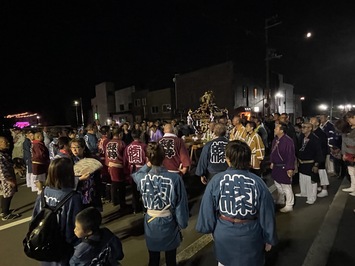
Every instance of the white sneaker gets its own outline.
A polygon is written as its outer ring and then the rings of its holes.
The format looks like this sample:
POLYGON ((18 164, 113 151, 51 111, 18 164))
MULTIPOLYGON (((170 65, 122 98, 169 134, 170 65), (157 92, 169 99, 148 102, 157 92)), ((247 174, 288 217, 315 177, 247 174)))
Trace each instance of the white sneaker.
POLYGON ((307 196, 300 193, 296 193, 295 196, 298 197, 307 197, 307 196))
POLYGON ((308 201, 307 199, 306 203, 311 205, 315 203, 315 201, 308 201))
POLYGON ((353 187, 348 187, 350 188, 345 188, 341 190, 344 192, 354 192, 355 191, 353 187))
POLYGON ((282 208, 281 207, 280 212, 284 213, 291 212, 293 211, 293 207, 291 206, 286 206, 282 208))
MULTIPOLYGON (((320 193, 317 194, 317 197, 321 197, 320 198, 328 196, 328 191, 323 189, 320 193)), ((354 195, 355 197, 355 194, 354 195)))

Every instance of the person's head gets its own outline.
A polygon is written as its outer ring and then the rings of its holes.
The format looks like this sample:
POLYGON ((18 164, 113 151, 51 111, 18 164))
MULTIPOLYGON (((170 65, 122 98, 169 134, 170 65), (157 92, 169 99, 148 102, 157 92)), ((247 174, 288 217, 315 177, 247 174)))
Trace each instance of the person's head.
POLYGON ((345 119, 349 124, 351 127, 355 126, 355 111, 351 110, 353 111, 348 111, 345 115, 345 119))
POLYGON ((122 128, 116 127, 112 130, 112 134, 113 138, 120 139, 122 139, 123 135, 123 131, 122 128))
POLYGON ((76 236, 80 239, 87 237, 99 231, 101 223, 102 223, 102 217, 100 211, 93 207, 88 207, 81 211, 76 215, 74 232, 76 236))
POLYGON ((74 172, 73 163, 71 159, 69 158, 63 157, 61 158, 57 158, 51 161, 50 166, 49 164, 47 178, 45 184, 47 186, 57 189, 70 188, 74 188, 75 183, 74 180, 74 172))
POLYGON ((309 121, 312 125, 314 130, 318 128, 320 124, 320 118, 316 117, 311 117, 309 121))
POLYGON ((86 126, 86 130, 87 132, 92 134, 94 131, 95 126, 93 124, 89 124, 86 126))
POLYGON ((238 169, 242 170, 246 170, 250 168, 251 155, 251 151, 248 145, 244 142, 239 140, 234 140, 236 141, 231 141, 227 144, 226 149, 226 160, 229 166, 238 169))
POLYGON ((226 135, 226 130, 227 130, 225 125, 220 123, 217 123, 214 127, 214 132, 213 130, 214 134, 218 137, 221 137, 226 135))
POLYGON ((141 131, 139 130, 134 129, 133 131, 132 129, 131 135, 134 140, 136 140, 140 139, 141 133, 141 131))
POLYGON ((173 126, 170 124, 168 123, 164 125, 164 133, 173 133, 173 126))
POLYGON ((337 131, 345 134, 350 132, 351 131, 351 127, 348 122, 347 122, 344 117, 344 119, 338 119, 334 124, 335 128, 337 131))
POLYGON ((208 125, 209 130, 213 132, 215 127, 216 123, 212 121, 212 123, 211 121, 208 125))
POLYGON ((280 122, 276 124, 275 123, 274 135, 280 137, 284 135, 285 133, 286 135, 287 129, 287 125, 285 123, 281 122, 280 122))
POLYGON ((110 130, 110 126, 106 125, 100 127, 100 132, 101 134, 106 136, 109 135, 110 130))
POLYGON ((301 129, 302 125, 300 124, 296 124, 294 125, 295 131, 297 134, 301 133, 301 129))
POLYGON ((71 138, 64 136, 62 136, 58 138, 58 142, 57 144, 59 149, 63 149, 70 150, 70 145, 69 147, 70 139, 71 138))
POLYGON ((34 138, 34 134, 35 132, 31 129, 27 129, 25 132, 26 138, 27 138, 32 141, 34 138))
POLYGON ((221 117, 220 119, 219 117, 218 123, 226 125, 227 124, 227 120, 226 117, 221 117))
POLYGON ((288 114, 286 113, 282 113, 279 117, 280 122, 288 123, 288 114))
POLYGON ((252 133, 256 127, 256 123, 252 121, 248 121, 246 124, 246 127, 245 128, 247 133, 252 133))
POLYGON ((274 121, 279 120, 280 114, 281 113, 276 112, 275 114, 274 112, 273 119, 274 121))
POLYGON ((296 124, 302 124, 304 122, 304 118, 302 117, 297 117, 296 120, 296 124))
POLYGON ((302 133, 306 136, 307 136, 311 133, 313 129, 313 125, 310 122, 306 122, 302 124, 302 133))
POLYGON ((10 143, 6 137, 2 136, 0 136, 0 150, 3 151, 8 150, 10 146, 10 143))
POLYGON ((260 117, 255 117, 253 121, 255 122, 257 126, 261 125, 262 123, 262 118, 260 117))
POLYGON ((155 142, 149 142, 147 146, 147 155, 148 159, 152 165, 157 166, 163 165, 162 164, 162 163, 165 157, 165 153, 163 147, 157 143, 155 142))
POLYGON ((154 133, 158 130, 157 129, 156 125, 153 124, 150 128, 154 133))
POLYGON ((44 132, 36 132, 34 135, 34 140, 43 141, 44 140, 43 133, 44 132))
POLYGON ((235 126, 242 124, 241 123, 241 118, 237 115, 235 115, 232 120, 232 125, 235 126))
POLYGON ((80 139, 72 139, 70 142, 70 149, 73 155, 77 157, 84 157, 86 147, 85 140, 82 138, 78 138, 80 139))
POLYGON ((327 122, 328 120, 328 115, 324 114, 320 114, 319 116, 321 124, 323 124, 327 122))

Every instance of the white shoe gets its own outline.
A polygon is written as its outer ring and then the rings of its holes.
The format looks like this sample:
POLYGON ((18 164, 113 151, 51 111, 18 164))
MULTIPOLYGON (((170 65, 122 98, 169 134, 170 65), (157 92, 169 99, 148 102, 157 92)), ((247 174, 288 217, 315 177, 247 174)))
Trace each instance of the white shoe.
POLYGON ((293 207, 291 206, 286 206, 282 208, 281 207, 280 212, 284 213, 291 212, 293 211, 293 207))
POLYGON ((308 201, 307 199, 306 203, 311 205, 315 203, 315 201, 308 201))
POLYGON ((352 187, 348 187, 350 188, 345 188, 341 190, 344 192, 355 192, 355 189, 352 187))
POLYGON ((302 195, 301 193, 298 193, 294 195, 297 197, 308 197, 306 195, 302 195))
MULTIPOLYGON (((317 194, 317 197, 321 197, 320 198, 328 196, 328 191, 323 189, 320 193, 317 194)), ((355 197, 355 194, 354 195, 355 197)))
POLYGON ((352 193, 348 193, 350 194, 348 195, 355 196, 355 192, 350 192, 352 193))

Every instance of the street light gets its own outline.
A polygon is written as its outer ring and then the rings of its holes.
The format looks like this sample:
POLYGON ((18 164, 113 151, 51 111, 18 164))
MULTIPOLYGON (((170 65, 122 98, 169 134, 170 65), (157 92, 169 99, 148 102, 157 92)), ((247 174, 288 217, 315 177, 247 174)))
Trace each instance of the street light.
POLYGON ((37 125, 40 125, 40 116, 35 117, 37 118, 37 125))
POLYGON ((78 127, 78 108, 79 102, 75 100, 74 103, 76 114, 76 124, 78 127))
POLYGON ((328 108, 328 106, 324 104, 321 104, 317 107, 322 111, 326 111, 328 108))
POLYGON ((265 28, 264 26, 265 34, 265 44, 266 52, 265 57, 266 75, 266 79, 265 90, 263 94, 264 98, 266 99, 266 103, 268 107, 267 110, 267 115, 271 114, 270 113, 270 108, 269 110, 270 104, 270 95, 271 97, 270 88, 270 60, 276 58, 280 58, 281 56, 282 55, 278 55, 274 49, 270 49, 269 46, 269 41, 268 30, 271 28, 281 24, 282 22, 278 20, 277 16, 273 16, 273 17, 265 19, 265 28))

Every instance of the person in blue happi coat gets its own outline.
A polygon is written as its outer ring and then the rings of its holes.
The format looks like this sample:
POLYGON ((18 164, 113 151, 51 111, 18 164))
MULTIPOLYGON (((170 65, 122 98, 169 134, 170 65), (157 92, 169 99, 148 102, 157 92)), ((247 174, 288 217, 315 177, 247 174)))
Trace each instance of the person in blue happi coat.
POLYGON ((276 245, 277 241, 274 204, 272 196, 264 182, 260 177, 254 174, 249 171, 251 157, 251 153, 250 149, 246 143, 238 140, 228 142, 226 149, 226 160, 229 166, 227 170, 215 175, 208 184, 204 193, 201 204, 196 227, 197 231, 205 234, 212 233, 214 240, 215 255, 219 265, 230 266, 258 266, 264 264, 264 253, 271 250, 272 246, 276 245))
POLYGON ((160 261, 160 252, 165 251, 166 266, 176 266, 176 250, 181 241, 181 233, 180 229, 186 228, 188 224, 189 213, 187 195, 182 179, 179 174, 170 172, 162 166, 163 161, 165 157, 164 147, 154 142, 148 143, 146 154, 148 159, 148 163, 135 173, 132 176, 142 196, 143 205, 147 210, 144 220, 144 226, 146 243, 149 253, 149 266, 158 266, 160 261))

